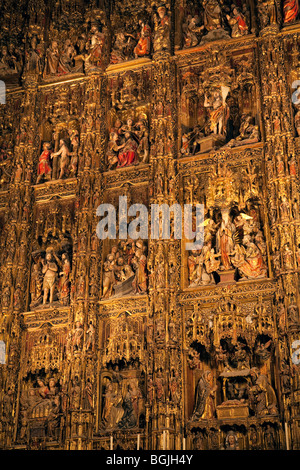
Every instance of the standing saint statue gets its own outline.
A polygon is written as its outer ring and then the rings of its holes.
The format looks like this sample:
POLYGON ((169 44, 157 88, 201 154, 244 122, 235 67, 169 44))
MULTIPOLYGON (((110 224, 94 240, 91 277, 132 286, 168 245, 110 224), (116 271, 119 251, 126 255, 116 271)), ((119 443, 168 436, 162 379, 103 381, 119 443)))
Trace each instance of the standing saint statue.
POLYGON ((205 0, 203 1, 204 13, 204 25, 206 30, 209 31, 221 28, 222 26, 222 11, 218 0, 205 0))
POLYGON ((46 304, 49 296, 49 303, 52 304, 54 299, 54 293, 56 285, 58 267, 54 259, 52 252, 48 251, 46 254, 46 259, 42 261, 43 265, 42 272, 44 276, 43 279, 43 287, 44 293, 43 300, 43 304, 46 304))
POLYGON ((215 407, 214 398, 216 391, 216 386, 213 385, 213 376, 211 371, 207 369, 203 374, 199 380, 196 389, 195 403, 194 410, 192 416, 192 420, 203 419, 212 419, 215 414, 215 407))

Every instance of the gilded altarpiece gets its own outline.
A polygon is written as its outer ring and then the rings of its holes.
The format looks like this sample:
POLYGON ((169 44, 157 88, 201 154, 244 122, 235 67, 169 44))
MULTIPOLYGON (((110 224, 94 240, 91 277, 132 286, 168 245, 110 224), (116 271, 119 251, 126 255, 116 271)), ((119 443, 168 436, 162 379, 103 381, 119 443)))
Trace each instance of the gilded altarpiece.
MULTIPOLYGON (((5 85, 5 104, 0 104, 0 275, 1 297, 0 338, 0 445, 2 449, 187 450, 261 450, 300 449, 299 314, 299 273, 300 253, 299 208, 300 91, 299 58, 300 6, 297 0, 176 0, 158 1, 54 0, 3 1, 0 40, 0 79, 5 85), (181 240, 175 235, 176 214, 171 212, 170 237, 150 237, 130 237, 127 230, 137 215, 126 210, 139 203, 150 213, 152 204, 176 204, 204 204, 203 246, 190 249, 186 230, 181 240), (117 223, 115 239, 99 239, 97 229, 100 218, 97 208, 103 203, 114 206, 117 223)), ((195 229, 196 217, 193 211, 190 228, 195 229)))

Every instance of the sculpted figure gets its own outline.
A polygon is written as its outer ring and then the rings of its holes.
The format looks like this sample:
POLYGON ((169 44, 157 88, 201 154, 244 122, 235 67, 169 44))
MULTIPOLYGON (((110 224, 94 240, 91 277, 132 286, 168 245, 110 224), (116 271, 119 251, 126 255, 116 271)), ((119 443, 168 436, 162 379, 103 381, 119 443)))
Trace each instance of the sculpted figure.
POLYGON ((183 48, 189 48, 197 46, 199 43, 203 32, 204 26, 199 26, 199 22, 200 18, 198 16, 194 16, 188 15, 188 16, 182 26, 183 31, 184 41, 183 48))
POLYGON ((56 152, 51 154, 51 158, 60 156, 59 169, 60 167, 59 179, 61 179, 65 176, 67 176, 70 159, 69 157, 73 154, 72 153, 68 147, 66 141, 62 139, 60 141, 60 149, 56 152))
POLYGON ((203 1, 204 13, 204 26, 207 31, 218 29, 222 27, 222 10, 218 0, 205 0, 203 1))
POLYGON ((85 346, 86 350, 89 350, 94 351, 95 341, 95 329, 93 325, 92 321, 90 321, 89 326, 86 332, 86 342, 85 346))
POLYGON ((259 342, 256 346, 254 352, 261 362, 262 363, 270 359, 272 351, 270 347, 272 342, 272 340, 270 340, 265 343, 261 342, 259 342))
POLYGON ((141 398, 141 393, 139 389, 133 382, 128 384, 127 391, 125 395, 122 403, 122 407, 124 412, 120 421, 118 424, 118 428, 131 428, 137 426, 137 422, 139 414, 139 402, 141 398))
POLYGON ((80 321, 76 321, 75 326, 73 338, 73 342, 74 350, 78 351, 82 349, 82 347, 84 331, 82 327, 82 325, 80 321))
POLYGON ((229 431, 226 436, 225 443, 225 450, 239 450, 240 448, 239 449, 238 439, 235 432, 233 431, 229 431))
POLYGON ((206 370, 203 374, 199 380, 196 389, 196 393, 194 410, 192 416, 192 420, 203 419, 212 419, 215 415, 215 406, 214 397, 216 392, 216 388, 213 384, 213 376, 210 370, 206 370))
POLYGON ((4 286, 2 290, 2 298, 1 300, 2 308, 8 308, 10 304, 11 296, 11 287, 9 286, 4 286))
POLYGON ((73 129, 69 131, 70 141, 72 149, 70 165, 69 166, 69 171, 71 176, 76 176, 78 165, 78 159, 79 139, 79 134, 77 130, 73 129))
POLYGON ((135 293, 145 293, 147 289, 147 276, 146 271, 147 263, 147 259, 144 253, 143 252, 143 247, 141 242, 136 242, 138 248, 135 253, 135 255, 132 262, 135 267, 135 278, 133 282, 134 288, 135 293), (137 244, 140 243, 139 245, 137 244))
POLYGON ((150 52, 151 44, 151 29, 149 25, 143 20, 139 20, 140 31, 137 44, 134 49, 134 52, 135 58, 147 56, 149 56, 150 52))
POLYGON ((43 399, 49 398, 48 397, 49 393, 49 389, 45 383, 43 379, 39 378, 37 380, 38 389, 37 387, 37 392, 39 396, 43 399))
POLYGON ((46 142, 43 145, 43 151, 39 158, 38 171, 37 184, 44 178, 45 180, 49 180, 51 179, 52 169, 50 165, 50 161, 51 151, 52 147, 50 143, 46 142))
POLYGON ((120 241, 118 245, 113 246, 104 263, 103 270, 103 298, 108 298, 115 293, 119 295, 125 295, 130 293, 139 294, 146 292, 148 277, 146 270, 147 266, 146 251, 146 245, 140 240, 135 241, 131 240, 126 241, 120 241))
POLYGON ((137 136, 139 144, 138 145, 138 150, 139 156, 142 162, 147 163, 148 160, 150 147, 149 142, 149 136, 148 123, 147 119, 143 116, 141 116, 141 117, 138 121, 135 126, 135 135, 137 136))
POLYGON ((217 232, 217 250, 221 255, 221 265, 220 270, 227 270, 232 269, 232 265, 230 257, 233 251, 234 247, 234 241, 233 236, 235 232, 235 226, 232 222, 229 215, 229 211, 230 210, 226 209, 222 211, 222 219, 221 224, 217 232))
POLYGON ((137 163, 137 151, 138 145, 136 140, 133 136, 133 134, 129 132, 125 132, 125 142, 121 147, 121 151, 118 156, 118 160, 119 160, 117 167, 122 167, 131 165, 137 163))
POLYGON ((62 269, 60 273, 59 272, 60 278, 58 287, 60 301, 63 305, 67 305, 69 304, 70 294, 70 277, 71 267, 69 259, 67 253, 63 253, 62 256, 62 269))
POLYGON ((159 6, 157 9, 157 14, 154 15, 154 31, 153 44, 154 52, 164 51, 165 50, 169 50, 170 46, 170 18, 168 14, 165 6, 159 6))
POLYGON ((248 25, 247 25, 245 16, 243 15, 237 7, 234 7, 232 11, 232 15, 227 15, 227 19, 229 24, 231 28, 231 35, 233 38, 243 36, 248 34, 248 25))
POLYGON ((278 414, 277 401, 276 395, 274 390, 271 385, 267 376, 259 373, 258 369, 252 369, 251 372, 252 381, 253 385, 250 386, 249 393, 250 402, 251 406, 254 410, 256 416, 273 415, 278 414))
POLYGON ((258 3, 258 9, 260 17, 262 29, 263 28, 267 26, 277 24, 277 9, 276 7, 275 0, 263 0, 258 3))
POLYGON ((122 398, 121 391, 120 387, 117 387, 118 384, 109 382, 107 385, 105 390, 104 403, 102 415, 102 422, 105 429, 114 429, 121 419, 124 413, 123 407, 121 406, 122 402, 122 398))
POLYGON ((237 369, 248 369, 249 367, 249 356, 248 352, 247 352, 244 344, 239 341, 235 347, 235 350, 233 358, 233 360, 237 369))
POLYGON ((60 56, 58 48, 58 44, 57 41, 52 41, 46 52, 46 63, 44 73, 44 78, 48 75, 56 75, 59 71, 59 62, 60 56))
POLYGON ((294 22, 297 18, 299 11, 299 1, 297 0, 284 0, 283 5, 283 9, 284 23, 286 24, 294 22))
POLYGON ((238 268, 239 272, 243 278, 252 279, 257 278, 266 277, 267 273, 267 269, 261 252, 255 243, 254 243, 249 235, 246 235, 243 239, 243 245, 236 250, 236 253, 238 253, 238 260, 235 256, 233 263, 238 268))
POLYGON ((31 305, 35 305, 42 299, 42 295, 43 277, 40 262, 37 262, 32 265, 31 276, 30 285, 31 305))
POLYGON ((118 145, 117 140, 118 142, 118 134, 115 132, 111 132, 110 135, 108 144, 107 153, 106 152, 107 159, 108 169, 112 169, 115 168, 118 163, 118 152, 122 147, 122 145, 118 145))
POLYGON ((209 240, 204 246, 202 250, 193 250, 188 258, 189 278, 190 283, 190 287, 194 287, 200 285, 205 285, 216 284, 212 273, 218 270, 220 265, 220 253, 215 254, 215 249, 211 247, 211 243, 209 240))
POLYGON ((0 75, 3 76, 13 74, 17 72, 18 72, 17 58, 13 55, 9 53, 7 46, 3 46, 1 51, 0 66, 0 75))
POLYGON ((226 99, 229 92, 229 88, 221 86, 218 90, 217 88, 213 89, 209 96, 206 95, 205 98, 204 107, 208 109, 210 122, 209 123, 210 128, 211 132, 218 135, 225 136, 227 132, 227 123, 229 118, 230 112, 229 108, 226 102, 226 99))
POLYGON ((46 259, 42 261, 43 265, 42 270, 42 274, 44 275, 43 280, 43 289, 44 293, 43 300, 43 304, 46 304, 49 296, 49 303, 52 304, 54 299, 54 293, 56 286, 57 275, 58 267, 55 261, 52 252, 47 251, 46 255, 46 259))
POLYGON ((113 285, 115 284, 114 267, 115 264, 114 257, 111 253, 110 255, 108 255, 103 268, 104 272, 103 273, 103 298, 108 298, 110 297, 112 293, 113 285))
POLYGON ((69 73, 73 71, 74 67, 74 60, 76 56, 76 51, 70 39, 67 39, 64 44, 61 55, 60 59, 61 67, 63 73, 69 73))
POLYGON ((58 395, 53 398, 53 400, 51 403, 51 408, 47 418, 47 424, 48 436, 52 438, 57 439, 62 415, 61 403, 60 402, 60 398, 58 395))
POLYGON ((122 31, 117 32, 115 40, 111 54, 110 63, 115 64, 128 60, 132 59, 134 50, 135 40, 134 35, 126 33, 122 31))
POLYGON ((41 60, 42 54, 42 50, 41 46, 37 43, 37 38, 34 36, 31 40, 29 51, 26 52, 25 57, 25 72, 27 72, 30 74, 40 74, 42 70, 41 60))
POLYGON ((92 25, 90 32, 90 36, 89 41, 87 44, 87 55, 85 58, 85 69, 88 71, 96 67, 102 67, 104 60, 106 39, 104 31, 101 32, 97 26, 98 25, 92 25))
POLYGON ((250 115, 243 115, 241 118, 241 122, 239 130, 239 135, 234 139, 228 142, 227 147, 233 147, 246 144, 247 143, 253 143, 259 141, 260 135, 258 126, 253 123, 253 117, 250 115))
POLYGON ((110 135, 106 154, 108 169, 113 169, 128 166, 139 163, 139 161, 145 163, 148 161, 149 151, 149 132, 147 116, 142 113, 138 118, 136 122, 134 122, 133 117, 129 116, 124 124, 118 119, 110 131, 110 135))

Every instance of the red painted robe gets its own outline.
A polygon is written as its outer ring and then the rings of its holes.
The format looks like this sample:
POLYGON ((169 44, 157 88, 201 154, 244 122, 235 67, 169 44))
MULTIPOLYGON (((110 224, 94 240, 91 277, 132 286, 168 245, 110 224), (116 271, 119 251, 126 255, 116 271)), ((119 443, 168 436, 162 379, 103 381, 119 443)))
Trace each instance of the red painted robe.
POLYGON ((50 172, 51 174, 50 158, 51 152, 48 150, 44 150, 40 156, 39 158, 38 171, 38 175, 48 175, 50 172))

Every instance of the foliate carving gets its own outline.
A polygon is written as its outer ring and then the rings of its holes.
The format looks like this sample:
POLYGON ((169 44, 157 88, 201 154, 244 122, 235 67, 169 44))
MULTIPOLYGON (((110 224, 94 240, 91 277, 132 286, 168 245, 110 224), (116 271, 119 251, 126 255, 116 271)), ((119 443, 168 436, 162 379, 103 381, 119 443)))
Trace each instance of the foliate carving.
POLYGON ((125 362, 126 364, 137 361, 144 364, 145 358, 145 343, 146 339, 145 334, 145 318, 141 316, 132 316, 127 313, 123 313, 118 316, 117 319, 115 317, 105 321, 106 335, 107 338, 104 345, 105 351, 102 358, 103 366, 107 366, 111 363, 125 362))

